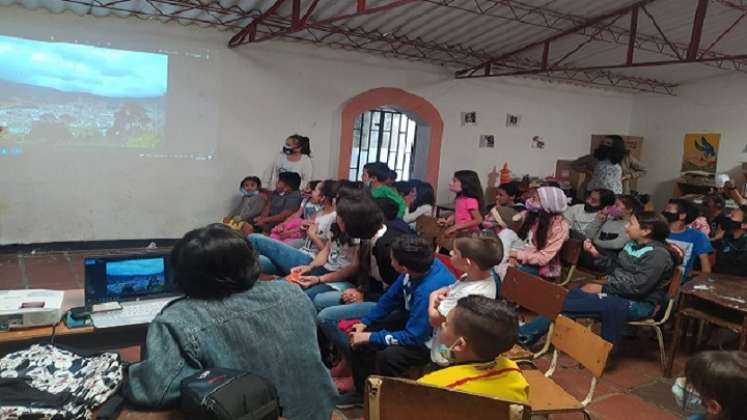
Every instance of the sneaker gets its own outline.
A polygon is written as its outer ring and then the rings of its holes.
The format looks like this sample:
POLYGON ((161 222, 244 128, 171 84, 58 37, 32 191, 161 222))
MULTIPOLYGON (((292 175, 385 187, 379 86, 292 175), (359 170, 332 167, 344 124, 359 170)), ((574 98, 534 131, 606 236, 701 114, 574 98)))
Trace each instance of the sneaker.
POLYGON ((363 406, 363 398, 361 394, 356 391, 351 391, 346 393, 339 395, 335 403, 336 407, 342 409, 357 407, 363 406))
POLYGON ((354 390, 354 380, 352 376, 345 376, 343 377, 339 377, 333 378, 336 387, 341 394, 349 392, 354 390))

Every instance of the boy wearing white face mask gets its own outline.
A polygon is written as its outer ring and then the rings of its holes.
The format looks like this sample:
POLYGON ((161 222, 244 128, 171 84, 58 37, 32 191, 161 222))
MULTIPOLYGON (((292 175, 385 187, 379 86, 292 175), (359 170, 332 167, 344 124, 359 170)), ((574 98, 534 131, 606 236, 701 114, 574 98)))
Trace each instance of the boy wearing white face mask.
POLYGON ((444 357, 454 365, 425 375, 419 379, 419 383, 467 392, 483 394, 513 401, 526 403, 528 399, 529 386, 515 362, 500 355, 510 349, 517 342, 518 324, 515 312, 504 302, 482 296, 470 295, 459 300, 456 307, 449 313, 440 330, 437 346, 444 357))
POLYGON ((455 239, 451 253, 451 262, 454 268, 464 273, 457 282, 449 286, 437 290, 430 295, 428 311, 429 323, 434 329, 433 338, 425 344, 431 349, 431 361, 441 366, 446 366, 451 363, 439 353, 438 342, 439 328, 443 323, 448 315, 457 305, 459 299, 471 295, 479 295, 492 299, 496 298, 498 288, 496 280, 493 276, 492 268, 501 262, 503 255, 503 246, 499 239, 486 236, 482 237, 477 236, 473 237, 462 237, 455 239))

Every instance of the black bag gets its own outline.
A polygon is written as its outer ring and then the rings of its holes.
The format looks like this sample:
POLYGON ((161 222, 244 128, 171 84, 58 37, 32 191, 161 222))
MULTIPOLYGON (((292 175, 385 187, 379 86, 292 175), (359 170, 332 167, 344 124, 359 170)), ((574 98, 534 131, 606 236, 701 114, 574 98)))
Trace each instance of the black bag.
POLYGON ((250 373, 231 369, 215 368, 199 372, 181 381, 182 410, 186 419, 217 420, 277 420, 282 414, 278 393, 273 384, 264 378, 250 373))

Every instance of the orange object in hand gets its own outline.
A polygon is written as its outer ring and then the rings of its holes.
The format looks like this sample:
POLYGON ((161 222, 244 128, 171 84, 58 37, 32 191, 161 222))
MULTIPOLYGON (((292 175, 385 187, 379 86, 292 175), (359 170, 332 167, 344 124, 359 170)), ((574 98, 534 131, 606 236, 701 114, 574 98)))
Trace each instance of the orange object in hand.
POLYGON ((302 276, 300 272, 290 272, 286 278, 286 279, 288 282, 295 283, 299 280, 301 276, 302 276))

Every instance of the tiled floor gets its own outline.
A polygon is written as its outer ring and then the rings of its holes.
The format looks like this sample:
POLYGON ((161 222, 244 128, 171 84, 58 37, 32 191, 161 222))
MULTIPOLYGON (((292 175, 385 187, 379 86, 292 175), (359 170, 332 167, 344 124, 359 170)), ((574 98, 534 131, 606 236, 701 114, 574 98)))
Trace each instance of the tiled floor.
MULTIPOLYGON (((621 353, 616 359, 614 367, 604 374, 597 387, 594 400, 588 408, 593 418, 605 420, 671 419, 682 418, 683 413, 677 407, 670 393, 671 380, 662 377, 659 365, 659 356, 656 341, 643 335, 638 338, 624 340, 621 353)), ((66 252, 29 255, 0 255, 0 289, 21 288, 46 288, 67 289, 83 287, 83 268, 82 259, 87 255, 100 255, 106 253, 120 253, 124 250, 107 251, 66 252)), ((591 376, 571 360, 561 357, 559 367, 553 378, 578 399, 583 399, 590 384, 591 376)), ((362 415, 361 409, 335 413, 336 419, 356 418, 362 415)), ((139 354, 138 348, 121 349, 123 356, 129 360, 136 360, 139 354)), ((675 362, 675 373, 681 372, 687 355, 680 353, 675 362)), ((555 415, 551 419, 582 419, 581 415, 555 415)), ((538 368, 545 370, 549 364, 549 356, 538 361, 538 368)))

